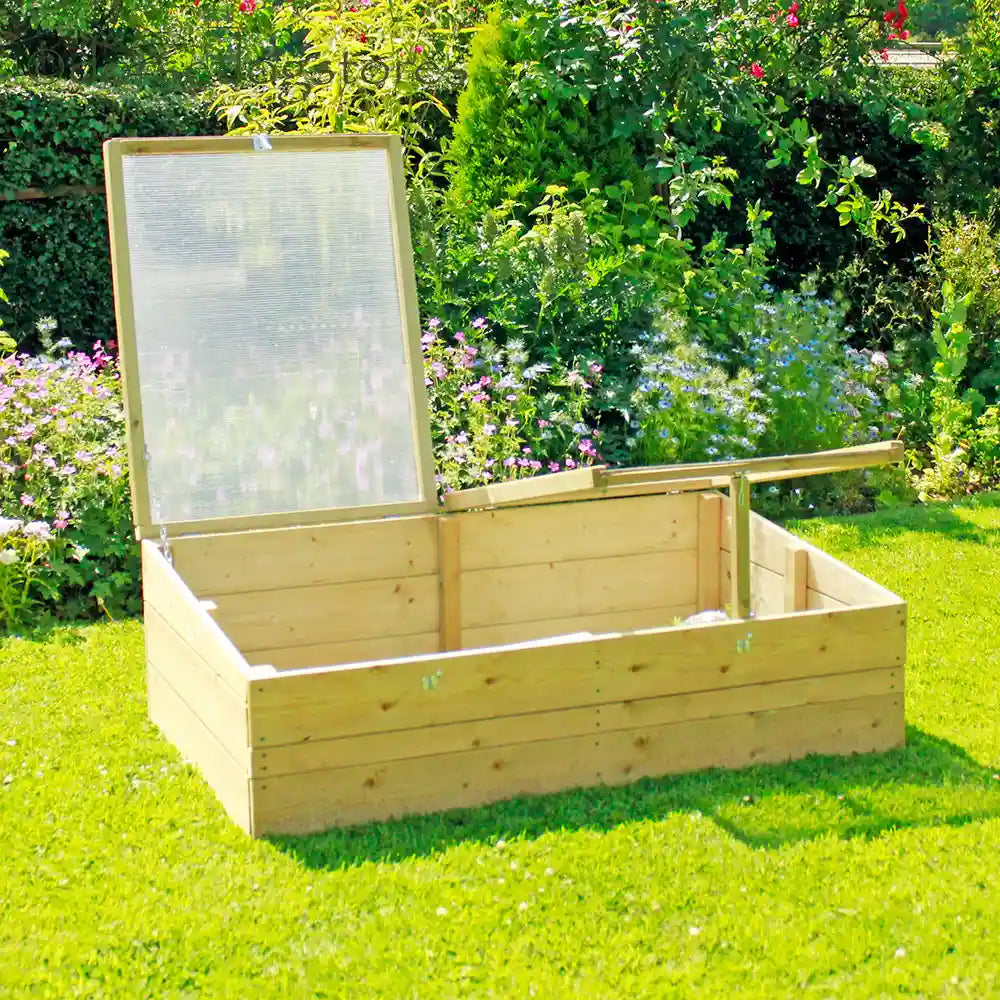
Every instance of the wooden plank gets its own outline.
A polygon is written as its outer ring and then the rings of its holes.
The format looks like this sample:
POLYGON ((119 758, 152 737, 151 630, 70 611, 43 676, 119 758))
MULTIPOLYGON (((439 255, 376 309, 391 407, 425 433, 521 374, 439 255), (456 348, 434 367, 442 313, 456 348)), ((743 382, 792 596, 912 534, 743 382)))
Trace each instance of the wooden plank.
POLYGON ((149 714, 152 721, 185 758, 195 764, 225 810, 237 825, 245 831, 250 832, 252 825, 249 777, 249 750, 246 750, 242 761, 235 760, 155 667, 149 666, 147 670, 147 685, 149 697, 149 714))
POLYGON ((297 669, 339 665, 414 656, 440 652, 440 637, 439 630, 409 635, 387 636, 338 642, 322 642, 297 646, 266 648, 246 651, 246 658, 249 665, 269 665, 279 669, 297 669))
POLYGON ((441 517, 438 521, 439 555, 440 572, 439 577, 439 616, 440 648, 443 652, 462 648, 461 597, 461 523, 455 518, 441 517))
POLYGON ((512 797, 552 793, 573 787, 623 784, 645 777, 717 767, 735 767, 788 760, 815 753, 834 754, 884 751, 904 744, 903 696, 894 694, 846 701, 619 731, 599 736, 588 735, 357 766, 251 779, 256 833, 305 833, 325 828, 483 804, 512 797))
MULTIPOLYGON (((898 596, 826 553, 755 513, 751 513, 751 558, 772 571, 784 575, 786 551, 789 547, 802 546, 808 553, 808 587, 825 593, 846 604, 898 604, 901 600, 898 596)), ((729 526, 723 525, 723 549, 729 549, 729 526)))
POLYGON ((215 618, 238 646, 249 649, 277 648, 361 639, 383 638, 389 635, 409 635, 438 630, 438 578, 434 575, 226 595, 217 596, 215 618))
POLYGON ((745 475, 740 474, 730 478, 728 507, 730 532, 730 615, 735 618, 744 619, 750 616, 751 606, 750 527, 750 487, 745 475))
POLYGON ((593 490, 601 486, 605 465, 584 467, 460 490, 445 494, 442 501, 445 509, 451 511, 464 511, 479 508, 493 507, 520 501, 535 501, 554 496, 562 496, 578 491, 593 490))
POLYGON ((468 649, 527 642, 570 635, 582 636, 587 635, 617 634, 643 629, 677 626, 698 609, 692 604, 645 609, 631 609, 620 612, 593 614, 565 618, 489 626, 464 630, 463 648, 468 649))
MULTIPOLYGON (((110 145, 117 155, 202 155, 208 153, 245 153, 253 151, 253 137, 249 135, 227 136, 190 137, 123 138, 108 140, 105 144, 105 150, 110 145)), ((293 151, 297 152, 316 151, 328 152, 340 149, 373 148, 388 150, 395 136, 379 133, 337 134, 269 134, 267 138, 274 152, 293 151)))
POLYGON ((158 671, 229 753, 237 759, 246 752, 249 742, 246 682, 241 698, 224 682, 197 649, 191 647, 154 607, 148 607, 144 618, 147 662, 158 671))
MULTIPOLYGON (((405 361, 409 375, 409 384, 412 412, 413 453, 416 457, 421 495, 429 511, 438 509, 438 500, 430 419, 430 410, 426 387, 422 347, 420 342, 421 330, 405 178, 404 158, 401 139, 399 135, 371 136, 375 146, 384 146, 389 162, 389 176, 392 186, 389 216, 392 228, 398 292, 404 336, 405 361)), ((313 141, 312 137, 298 136, 299 144, 289 144, 289 149, 299 149, 313 141)), ((321 145, 320 149, 358 148, 357 144, 341 143, 336 146, 321 145)), ((282 142, 278 144, 279 151, 284 147, 282 142)))
POLYGON ((109 139, 103 146, 111 264, 119 357, 119 371, 121 380, 127 433, 126 438, 133 523, 137 530, 145 530, 146 536, 155 536, 148 487, 148 473, 139 381, 138 352, 136 340, 122 158, 122 144, 109 139))
POLYGON ((466 572, 462 574, 462 628, 466 629, 657 607, 695 605, 697 593, 697 551, 690 549, 675 552, 567 561, 466 572))
POLYGON ((785 594, 784 599, 784 610, 788 613, 800 612, 807 609, 807 580, 809 556, 806 547, 801 546, 789 546, 786 550, 784 581, 785 594))
POLYGON ((370 665, 284 673, 251 682, 249 694, 252 745, 256 747, 537 712, 815 676, 903 666, 905 651, 905 606, 815 612, 718 624, 655 629, 608 637, 588 638, 572 637, 382 662, 370 665), (437 675, 439 684, 428 692, 424 678, 437 675))
POLYGON ((903 669, 895 668, 787 681, 546 712, 315 741, 253 749, 251 773, 255 777, 273 776, 426 756, 587 735, 602 736, 614 731, 856 699, 903 693, 903 669))
POLYGON ((600 503, 588 502, 530 506, 456 514, 462 526, 462 564, 465 571, 579 559, 665 552, 696 547, 697 541, 697 497, 688 495, 659 496, 618 499, 600 503))
POLYGON ((718 571, 721 543, 721 535, 723 512, 723 498, 716 494, 705 494, 697 497, 697 528, 698 534, 697 551, 698 583, 697 604, 698 610, 721 610, 720 575, 718 571))
POLYGON ((249 676, 246 662, 234 644, 205 609, 153 543, 145 539, 141 545, 141 550, 144 604, 158 613, 192 649, 196 649, 206 662, 238 698, 245 698, 249 676))
POLYGON ((730 460, 724 461, 610 470, 605 478, 608 486, 654 482, 664 482, 671 479, 686 480, 701 476, 717 476, 729 478, 739 474, 754 474, 760 477, 757 481, 766 481, 763 475, 773 472, 797 471, 800 475, 808 475, 811 468, 825 472, 899 462, 903 460, 904 447, 902 441, 887 441, 812 453, 730 460))
POLYGON ((213 598, 219 595, 435 574, 438 570, 436 514, 413 517, 182 537, 170 541, 175 568, 196 595, 213 598))

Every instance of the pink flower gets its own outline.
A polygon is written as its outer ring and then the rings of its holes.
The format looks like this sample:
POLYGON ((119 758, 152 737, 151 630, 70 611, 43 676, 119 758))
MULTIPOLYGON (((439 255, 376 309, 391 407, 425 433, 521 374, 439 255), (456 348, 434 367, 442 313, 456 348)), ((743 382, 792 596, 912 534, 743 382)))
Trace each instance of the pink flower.
POLYGON ((61 518, 56 518, 52 523, 54 528, 58 530, 64 530, 68 525, 68 521, 61 518))
POLYGON ((799 19, 794 13, 790 13, 786 18, 786 23, 788 26, 793 28, 799 26, 799 19))
POLYGON ((22 506, 28 506, 32 505, 35 501, 33 496, 22 492, 19 499, 22 506))
POLYGON ((588 367, 589 367, 589 371, 593 374, 600 374, 603 370, 603 366, 599 363, 595 362, 591 362, 588 367))
POLYGON ((764 70, 759 62, 754 62, 750 68, 750 74, 756 79, 761 80, 764 76, 764 70))
POLYGON ((424 47, 418 44, 414 47, 414 51, 417 55, 421 55, 424 51, 424 47))
POLYGON ((240 12, 251 13, 255 11, 258 5, 257 0, 241 0, 239 7, 240 12))

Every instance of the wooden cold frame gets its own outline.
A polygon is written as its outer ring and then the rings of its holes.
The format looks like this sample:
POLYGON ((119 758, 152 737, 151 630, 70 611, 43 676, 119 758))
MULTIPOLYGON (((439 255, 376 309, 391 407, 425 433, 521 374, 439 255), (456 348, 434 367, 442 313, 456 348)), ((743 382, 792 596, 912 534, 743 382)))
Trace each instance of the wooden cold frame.
POLYGON ((201 770, 232 817, 253 834, 296 833, 587 785, 612 784, 684 770, 785 760, 811 753, 855 753, 902 745, 906 606, 894 595, 755 514, 750 515, 749 543, 757 618, 705 625, 683 625, 685 614, 715 606, 728 591, 731 528, 728 498, 712 493, 648 496, 179 538, 171 541, 172 566, 151 541, 143 542, 151 716, 201 770), (638 582, 635 605, 656 604, 644 596, 652 585, 688 604, 613 611, 617 583, 608 599, 587 580, 632 576, 638 566, 662 564, 661 584, 638 582), (283 587, 296 592, 295 628, 328 620, 340 602, 362 638, 338 642, 336 637, 282 632, 276 611, 283 587), (322 641, 246 652, 275 626, 286 641, 322 641), (425 631, 375 636, 379 620, 425 631), (786 609, 788 600, 813 610, 786 609), (365 619, 363 601, 375 602, 365 619))
POLYGON ((381 149, 387 154, 392 190, 390 212, 395 250, 395 266, 398 277, 406 362, 410 375, 413 409, 412 431, 421 498, 414 501, 358 507, 308 510, 174 522, 162 526, 154 522, 149 493, 135 326, 127 226, 127 213, 122 165, 125 157, 146 155, 227 154, 251 152, 257 148, 250 136, 108 140, 104 145, 105 173, 116 315, 128 435, 128 447, 134 523, 138 537, 158 537, 162 530, 171 536, 183 533, 248 530, 285 525, 343 521, 432 511, 437 508, 429 419, 423 373, 418 310, 400 140, 396 135, 367 134, 363 135, 269 135, 267 148, 276 154, 285 151, 333 152, 354 149, 381 149))

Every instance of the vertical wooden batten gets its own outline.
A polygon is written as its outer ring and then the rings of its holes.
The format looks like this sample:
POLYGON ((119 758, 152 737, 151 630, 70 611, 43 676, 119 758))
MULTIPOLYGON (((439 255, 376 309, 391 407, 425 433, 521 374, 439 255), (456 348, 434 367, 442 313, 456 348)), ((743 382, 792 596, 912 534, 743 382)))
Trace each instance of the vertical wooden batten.
POLYGON ((807 609, 807 594, 809 559, 808 550, 803 546, 793 546, 787 548, 785 554, 785 593, 784 610, 789 613, 799 612, 807 609))
POLYGON ((750 554, 750 516, 749 481, 745 472, 731 477, 729 483, 729 500, 731 531, 731 617, 740 619, 749 618, 751 609, 750 554))

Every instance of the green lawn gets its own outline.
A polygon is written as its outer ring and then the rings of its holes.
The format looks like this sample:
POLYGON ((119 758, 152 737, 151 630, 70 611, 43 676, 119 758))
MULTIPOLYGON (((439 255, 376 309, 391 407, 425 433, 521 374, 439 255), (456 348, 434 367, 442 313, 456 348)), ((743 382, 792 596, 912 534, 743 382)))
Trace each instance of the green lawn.
POLYGON ((1000 497, 958 507, 914 510, 801 526, 801 532, 911 601, 907 749, 877 757, 811 760, 793 765, 647 781, 631 788, 587 791, 307 838, 253 843, 230 824, 196 773, 160 738, 145 718, 141 626, 133 621, 57 630, 36 641, 8 639, 0 650, 0 997, 298 998, 303 997, 651 997, 1000 997, 1000 497))

